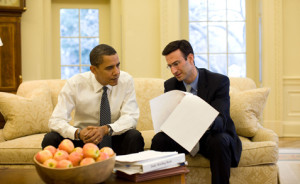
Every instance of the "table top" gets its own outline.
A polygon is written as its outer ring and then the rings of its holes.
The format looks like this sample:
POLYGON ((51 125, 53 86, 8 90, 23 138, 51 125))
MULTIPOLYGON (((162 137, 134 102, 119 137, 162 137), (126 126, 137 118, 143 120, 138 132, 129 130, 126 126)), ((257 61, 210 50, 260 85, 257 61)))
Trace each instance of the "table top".
MULTIPOLYGON (((25 169, 19 168, 0 168, 0 182, 1 184, 5 184, 20 183, 20 184, 24 183, 39 184, 44 183, 37 173, 35 168, 23 168, 25 169)), ((141 182, 138 183, 142 184, 162 184, 160 183, 169 184, 185 184, 185 174, 184 174, 173 176, 157 179, 141 182)), ((117 183, 120 184, 130 184, 135 183, 130 181, 129 181, 118 178, 115 174, 112 174, 109 179, 102 183, 105 184, 113 184, 117 183)))

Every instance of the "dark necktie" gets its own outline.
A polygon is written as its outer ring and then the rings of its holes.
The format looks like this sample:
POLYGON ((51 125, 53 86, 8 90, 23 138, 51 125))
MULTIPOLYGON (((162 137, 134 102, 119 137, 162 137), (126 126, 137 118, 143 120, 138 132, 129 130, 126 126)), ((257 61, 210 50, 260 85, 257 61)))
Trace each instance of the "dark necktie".
MULTIPOLYGON (((111 115, 109 103, 107 95, 107 89, 108 89, 105 85, 103 88, 103 92, 101 100, 100 115, 100 126, 106 125, 111 123, 111 115)), ((100 148, 105 147, 105 146, 112 147, 111 144, 112 146, 111 140, 111 136, 105 135, 100 143, 100 148)))

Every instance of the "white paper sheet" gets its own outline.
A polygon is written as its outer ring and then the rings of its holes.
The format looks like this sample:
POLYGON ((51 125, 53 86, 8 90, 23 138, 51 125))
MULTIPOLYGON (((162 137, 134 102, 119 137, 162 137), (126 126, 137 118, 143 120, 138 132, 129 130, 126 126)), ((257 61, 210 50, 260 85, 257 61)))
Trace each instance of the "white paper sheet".
POLYGON ((130 154, 124 155, 116 156, 115 160, 117 161, 115 162, 135 162, 142 161, 146 160, 155 159, 162 157, 170 156, 178 154, 179 153, 175 151, 169 152, 162 152, 151 150, 147 150, 137 153, 130 154))
POLYGON ((167 93, 165 93, 151 100, 150 103, 151 114, 153 122, 154 129, 155 133, 157 133, 161 131, 160 128, 162 124, 166 121, 169 115, 173 112, 176 107, 181 101, 182 99, 185 95, 185 93, 181 91, 182 92, 176 91, 178 90, 174 90, 167 93))
POLYGON ((151 112, 152 116, 153 124, 156 132, 160 131, 160 130, 164 132, 174 140, 188 151, 191 152, 198 142, 202 136, 217 116, 218 112, 206 102, 197 96, 189 93, 188 94, 178 90, 173 90, 162 95, 150 101, 151 112))

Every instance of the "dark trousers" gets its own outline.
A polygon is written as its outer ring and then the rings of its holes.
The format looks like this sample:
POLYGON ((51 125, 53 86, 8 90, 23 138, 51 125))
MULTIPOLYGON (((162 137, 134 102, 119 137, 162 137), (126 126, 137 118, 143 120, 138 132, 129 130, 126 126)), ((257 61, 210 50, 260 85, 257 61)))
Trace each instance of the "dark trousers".
MULTIPOLYGON (((133 153, 136 153, 144 150, 144 140, 141 134, 138 130, 134 129, 131 129, 127 131, 120 135, 118 135, 112 136, 112 148, 117 155, 121 155, 133 153)), ((57 148, 60 142, 65 138, 60 135, 59 133, 55 132, 50 132, 45 135, 43 140, 42 143, 42 148, 44 148, 49 145, 52 145, 57 148)), ((75 140, 71 140, 74 144, 75 147, 83 147, 84 143, 80 139, 79 141, 75 140)), ((99 145, 98 146, 100 149, 99 145)))
MULTIPOLYGON (((200 143, 200 148, 199 153, 210 160, 210 166, 212 177, 212 184, 225 184, 229 183, 230 173, 231 159, 230 140, 231 138, 229 134, 225 133, 220 133, 218 134, 206 134, 206 136, 201 138, 200 143)), ((180 153, 189 153, 185 149, 163 132, 159 132, 153 137, 152 142, 151 149, 158 151, 177 151, 180 153)))

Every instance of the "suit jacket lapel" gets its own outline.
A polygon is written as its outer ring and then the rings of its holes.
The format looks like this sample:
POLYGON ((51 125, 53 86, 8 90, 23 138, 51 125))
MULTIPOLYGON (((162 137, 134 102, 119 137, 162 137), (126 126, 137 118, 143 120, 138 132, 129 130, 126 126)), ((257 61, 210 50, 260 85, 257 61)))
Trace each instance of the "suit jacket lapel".
POLYGON ((203 70, 198 69, 199 74, 198 85, 197 95, 204 100, 208 99, 207 98, 207 95, 208 91, 206 81, 207 81, 206 78, 205 74, 203 70))
POLYGON ((186 91, 186 89, 183 82, 181 81, 176 81, 178 82, 177 85, 176 89, 177 87, 177 89, 182 91, 186 91))

